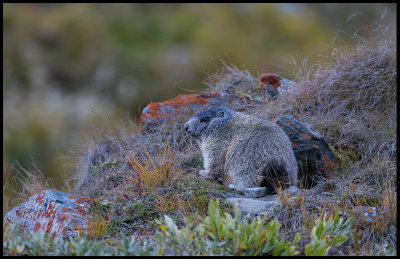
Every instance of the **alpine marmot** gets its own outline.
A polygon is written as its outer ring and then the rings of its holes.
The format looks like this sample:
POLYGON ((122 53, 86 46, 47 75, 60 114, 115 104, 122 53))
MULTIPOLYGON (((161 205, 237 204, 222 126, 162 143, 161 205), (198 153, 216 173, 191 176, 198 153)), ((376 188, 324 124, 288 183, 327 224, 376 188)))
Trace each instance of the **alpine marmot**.
POLYGON ((242 190, 248 188, 264 186, 271 187, 275 189, 280 186, 284 188, 293 185, 297 186, 298 178, 298 168, 296 159, 289 138, 281 128, 272 122, 265 119, 235 111, 225 106, 218 106, 196 114, 184 125, 184 129, 188 134, 196 139, 200 146, 204 161, 204 169, 199 172, 204 177, 214 179, 221 178, 225 186, 233 184, 237 190, 242 190))

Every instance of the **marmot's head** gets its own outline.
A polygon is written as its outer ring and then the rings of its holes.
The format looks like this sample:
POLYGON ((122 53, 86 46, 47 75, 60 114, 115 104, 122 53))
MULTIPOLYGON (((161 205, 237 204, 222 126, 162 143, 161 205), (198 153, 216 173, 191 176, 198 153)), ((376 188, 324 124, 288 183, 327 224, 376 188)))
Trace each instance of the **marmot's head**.
POLYGON ((193 137, 199 137, 208 135, 214 132, 217 132, 228 126, 233 119, 234 115, 236 112, 227 107, 223 106, 218 106, 196 114, 187 122, 185 123, 184 128, 187 133, 193 137))

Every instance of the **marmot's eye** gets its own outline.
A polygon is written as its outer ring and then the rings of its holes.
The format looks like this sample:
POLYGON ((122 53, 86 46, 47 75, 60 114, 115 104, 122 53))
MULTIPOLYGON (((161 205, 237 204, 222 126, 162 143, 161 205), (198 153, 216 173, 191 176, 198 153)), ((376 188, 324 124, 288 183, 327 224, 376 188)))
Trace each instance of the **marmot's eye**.
POLYGON ((208 117, 203 117, 205 118, 201 118, 200 121, 201 123, 205 123, 209 121, 211 119, 208 117))

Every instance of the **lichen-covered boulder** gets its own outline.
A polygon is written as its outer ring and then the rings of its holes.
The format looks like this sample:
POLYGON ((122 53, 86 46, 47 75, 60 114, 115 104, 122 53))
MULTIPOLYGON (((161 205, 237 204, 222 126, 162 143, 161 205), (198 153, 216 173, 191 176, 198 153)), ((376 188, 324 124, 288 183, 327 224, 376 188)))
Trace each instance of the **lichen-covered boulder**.
POLYGON ((53 239, 57 237, 66 238, 66 237, 79 235, 79 230, 83 231, 87 228, 88 222, 92 217, 90 213, 90 209, 92 205, 92 200, 88 198, 81 196, 58 191, 53 189, 49 189, 36 194, 27 201, 19 205, 8 212, 3 220, 8 223, 17 223, 24 231, 37 233, 40 229, 49 234, 53 239))
POLYGON ((282 91, 289 90, 290 86, 291 86, 296 83, 294 82, 286 79, 279 76, 275 74, 266 73, 262 75, 261 75, 259 83, 259 89, 261 92, 265 92, 269 94, 271 97, 276 98, 282 91))
POLYGON ((298 121, 292 116, 288 115, 284 115, 273 120, 276 124, 282 128, 288 136, 292 144, 293 148, 299 167, 299 171, 300 187, 304 187, 309 188, 315 185, 322 177, 324 178, 328 177, 332 171, 336 166, 336 159, 334 154, 326 140, 315 130, 308 124, 298 121))
POLYGON ((212 93, 179 95, 174 99, 161 102, 154 102, 147 105, 143 110, 141 116, 140 131, 143 132, 154 128, 166 122, 167 119, 173 117, 177 117, 183 114, 183 112, 189 112, 196 113, 206 106, 210 106, 244 104, 255 102, 249 98, 244 98, 240 96, 232 94, 227 94, 214 92, 212 93))

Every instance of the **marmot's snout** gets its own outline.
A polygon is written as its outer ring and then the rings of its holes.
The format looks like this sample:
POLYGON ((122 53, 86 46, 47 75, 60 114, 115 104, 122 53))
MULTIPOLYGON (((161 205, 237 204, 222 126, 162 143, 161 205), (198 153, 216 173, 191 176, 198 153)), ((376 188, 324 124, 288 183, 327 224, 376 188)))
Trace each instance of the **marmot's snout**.
POLYGON ((193 135, 193 130, 191 126, 190 128, 189 122, 186 122, 184 125, 184 129, 189 135, 193 135))
POLYGON ((187 121, 184 125, 184 129, 188 135, 189 135, 193 137, 200 137, 200 134, 203 127, 201 126, 203 125, 199 125, 198 120, 192 118, 191 120, 187 121))

